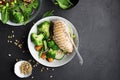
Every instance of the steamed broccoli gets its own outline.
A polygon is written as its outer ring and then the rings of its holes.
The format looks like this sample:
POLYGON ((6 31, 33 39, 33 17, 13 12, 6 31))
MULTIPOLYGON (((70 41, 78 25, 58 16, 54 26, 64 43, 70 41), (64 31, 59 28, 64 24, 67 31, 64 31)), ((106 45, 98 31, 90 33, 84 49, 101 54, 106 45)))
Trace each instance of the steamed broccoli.
POLYGON ((18 11, 14 11, 14 9, 11 13, 11 17, 10 15, 11 19, 11 21, 16 22, 14 23, 19 23, 24 22, 24 17, 22 13, 18 11))
POLYGON ((46 55, 48 58, 55 58, 57 51, 52 49, 49 49, 49 50, 46 55))
POLYGON ((46 21, 41 24, 37 26, 38 34, 43 33, 44 34, 44 38, 47 39, 49 38, 50 34, 49 30, 50 26, 50 22, 46 21))
POLYGON ((37 46, 39 45, 43 45, 43 42, 42 41, 44 37, 44 35, 42 34, 36 35, 38 34, 32 33, 31 35, 31 39, 33 43, 37 46))
POLYGON ((59 48, 56 43, 52 40, 48 42, 48 47, 53 49, 54 50, 59 50, 59 48))

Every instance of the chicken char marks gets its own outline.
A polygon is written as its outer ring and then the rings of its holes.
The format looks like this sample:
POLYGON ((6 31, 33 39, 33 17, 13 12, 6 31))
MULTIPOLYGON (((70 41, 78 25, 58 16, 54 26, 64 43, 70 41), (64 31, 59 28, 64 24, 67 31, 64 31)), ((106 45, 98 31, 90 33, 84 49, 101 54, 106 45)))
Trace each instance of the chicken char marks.
POLYGON ((56 43, 59 47, 61 49, 66 51, 70 53, 71 52, 73 51, 73 46, 70 40, 70 34, 68 26, 65 24, 66 23, 60 20, 56 20, 54 21, 53 22, 53 38, 56 43))

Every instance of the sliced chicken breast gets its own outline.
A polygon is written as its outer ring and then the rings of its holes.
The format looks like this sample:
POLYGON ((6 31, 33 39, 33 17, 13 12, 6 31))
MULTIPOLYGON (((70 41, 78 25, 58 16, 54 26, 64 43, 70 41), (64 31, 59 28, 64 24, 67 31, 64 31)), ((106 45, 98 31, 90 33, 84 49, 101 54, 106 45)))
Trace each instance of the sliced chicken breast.
POLYGON ((59 48, 68 52, 72 52, 73 50, 73 46, 70 40, 70 34, 68 26, 65 24, 65 22, 58 20, 54 21, 53 22, 53 38, 56 43, 59 47, 59 48))

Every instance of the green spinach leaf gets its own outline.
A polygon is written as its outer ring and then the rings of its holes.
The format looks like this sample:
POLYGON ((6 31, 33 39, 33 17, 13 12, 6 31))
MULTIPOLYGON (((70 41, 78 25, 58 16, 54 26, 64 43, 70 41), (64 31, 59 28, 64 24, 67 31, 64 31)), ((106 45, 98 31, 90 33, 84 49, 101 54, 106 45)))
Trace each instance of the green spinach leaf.
POLYGON ((29 20, 30 16, 32 12, 32 8, 22 5, 21 7, 20 5, 20 8, 24 16, 24 20, 26 21, 29 20))
POLYGON ((7 7, 3 7, 1 11, 1 19, 4 24, 8 22, 7 21, 9 20, 9 15, 7 7))
POLYGON ((24 22, 24 17, 22 13, 17 11, 12 10, 14 11, 11 12, 11 16, 9 17, 11 17, 11 21, 16 22, 14 23, 19 23, 24 22))
POLYGON ((57 4, 60 8, 64 9, 68 9, 69 8, 73 5, 70 1, 71 0, 56 0, 55 4, 57 4))
POLYGON ((39 5, 39 4, 38 0, 34 0, 33 2, 27 5, 27 7, 34 8, 32 9, 37 9, 39 5))

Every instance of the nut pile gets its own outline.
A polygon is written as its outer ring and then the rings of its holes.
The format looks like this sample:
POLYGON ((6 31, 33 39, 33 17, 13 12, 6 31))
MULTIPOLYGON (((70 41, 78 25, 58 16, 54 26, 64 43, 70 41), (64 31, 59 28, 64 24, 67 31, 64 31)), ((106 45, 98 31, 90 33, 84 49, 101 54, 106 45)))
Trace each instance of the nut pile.
POLYGON ((32 70, 32 66, 27 62, 23 62, 20 67, 20 72, 25 75, 27 75, 31 74, 32 70))

